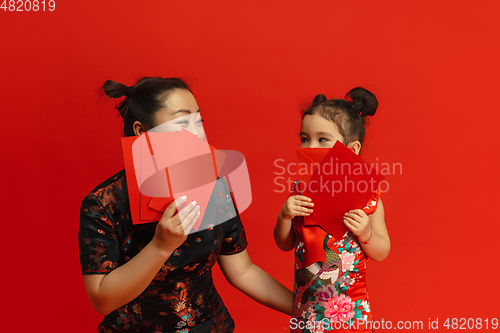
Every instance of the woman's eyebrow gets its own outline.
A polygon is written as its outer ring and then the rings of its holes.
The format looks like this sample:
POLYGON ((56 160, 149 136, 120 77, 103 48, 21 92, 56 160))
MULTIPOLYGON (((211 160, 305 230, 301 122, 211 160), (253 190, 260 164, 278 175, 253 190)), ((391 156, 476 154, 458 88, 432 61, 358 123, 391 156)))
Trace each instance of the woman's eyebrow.
MULTIPOLYGON (((172 113, 171 115, 175 115, 175 114, 183 112, 184 113, 191 114, 191 111, 189 110, 181 109, 179 110, 178 110, 172 113)), ((197 112, 198 114, 200 111, 200 109, 198 109, 197 112)))
POLYGON ((184 113, 191 114, 191 111, 183 109, 179 109, 181 110, 178 110, 172 113, 171 115, 174 115, 178 113, 184 113))

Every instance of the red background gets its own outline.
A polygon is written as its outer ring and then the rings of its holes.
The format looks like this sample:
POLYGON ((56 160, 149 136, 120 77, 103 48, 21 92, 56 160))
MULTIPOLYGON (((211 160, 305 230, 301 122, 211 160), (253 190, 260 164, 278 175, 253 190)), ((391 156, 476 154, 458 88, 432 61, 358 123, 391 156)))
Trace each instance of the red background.
MULTIPOLYGON (((391 188, 383 197, 392 250, 385 262, 369 262, 368 285, 375 320, 434 320, 438 317, 441 325, 446 318, 499 318, 497 278, 499 229, 498 206, 499 169, 497 129, 499 118, 499 53, 498 1, 422 1, 417 2, 348 0, 306 1, 152 1, 57 1, 55 12, 0 12, 0 87, 2 123, 2 157, 0 242, 3 298, 0 304, 1 332, 93 332, 101 317, 92 309, 85 292, 79 266, 77 235, 80 201, 93 187, 123 167, 120 139, 123 127, 112 102, 98 102, 97 90, 108 78, 130 85, 143 76, 180 76, 188 80, 201 108, 209 143, 221 149, 235 149, 245 154, 252 184, 253 203, 242 215, 249 240, 248 251, 253 261, 291 289, 293 278, 293 254, 279 251, 272 236, 276 216, 288 194, 274 192, 275 158, 292 160, 299 142, 300 108, 318 93, 338 98, 357 85, 375 92, 380 106, 368 129, 362 156, 369 162, 402 163, 403 173, 387 177, 391 188)), ((236 323, 236 332, 287 332, 288 317, 258 304, 230 286, 215 268, 216 285, 236 323)))

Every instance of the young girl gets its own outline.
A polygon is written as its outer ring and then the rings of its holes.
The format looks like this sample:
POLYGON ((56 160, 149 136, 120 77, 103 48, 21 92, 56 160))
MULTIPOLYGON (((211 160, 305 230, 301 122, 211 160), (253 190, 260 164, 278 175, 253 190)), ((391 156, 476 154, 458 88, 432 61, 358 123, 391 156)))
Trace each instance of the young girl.
MULTIPOLYGON (((313 211, 314 204, 309 197, 302 196, 297 190, 291 191, 293 195, 288 198, 280 211, 274 233, 275 240, 279 248, 286 252, 295 248, 295 259, 294 308, 290 323, 291 332, 321 332, 325 331, 372 332, 372 322, 370 305, 365 283, 366 266, 367 258, 380 261, 386 258, 390 250, 390 242, 384 219, 384 210, 378 189, 364 208, 351 210, 345 213, 343 221, 348 230, 341 239, 336 239, 319 226, 304 225, 304 216, 309 216, 313 211)), ((359 87, 348 92, 345 100, 341 99, 328 100, 321 94, 315 97, 310 107, 304 111, 301 126, 301 147, 312 148, 331 148, 338 140, 358 155, 364 140, 366 117, 374 115, 378 104, 376 97, 371 92, 359 87)))

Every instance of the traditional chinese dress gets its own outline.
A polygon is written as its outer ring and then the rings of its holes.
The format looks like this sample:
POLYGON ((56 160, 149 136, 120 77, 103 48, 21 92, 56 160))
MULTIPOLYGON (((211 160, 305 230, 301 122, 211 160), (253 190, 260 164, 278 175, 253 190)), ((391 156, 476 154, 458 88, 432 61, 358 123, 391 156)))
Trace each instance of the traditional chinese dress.
MULTIPOLYGON (((234 323, 213 283, 211 270, 220 254, 228 255, 242 252, 246 247, 247 243, 242 223, 232 202, 229 190, 223 179, 219 179, 216 183, 199 232, 188 235, 187 239, 167 260, 146 289, 135 299, 105 316, 96 331, 101 332, 134 331, 139 332, 204 333, 233 332, 234 323), (227 222, 215 225, 204 222, 221 218, 216 214, 226 214, 227 222)), ((132 225, 125 172, 122 170, 95 188, 82 202, 79 235, 80 260, 83 274, 106 274, 128 261, 150 242, 154 235, 157 223, 132 225)))
MULTIPOLYGON (((294 307, 291 320, 291 332, 326 332, 330 331, 341 332, 371 332, 371 315, 369 299, 365 282, 367 257, 359 243, 357 237, 353 235, 351 231, 347 231, 341 239, 336 239, 319 226, 313 225, 305 225, 303 217, 299 216, 292 219, 293 227, 296 234, 295 260, 294 307)), ((376 211, 380 191, 377 192, 363 209, 366 214, 371 214, 376 211)))

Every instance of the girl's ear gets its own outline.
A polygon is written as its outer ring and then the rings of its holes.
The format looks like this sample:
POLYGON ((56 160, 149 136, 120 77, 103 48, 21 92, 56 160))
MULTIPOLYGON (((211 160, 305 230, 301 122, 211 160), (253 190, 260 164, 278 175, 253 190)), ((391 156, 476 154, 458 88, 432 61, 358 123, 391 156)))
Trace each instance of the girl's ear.
POLYGON ((352 141, 347 145, 347 149, 348 148, 354 152, 355 154, 359 155, 359 154, 361 147, 361 143, 358 141, 352 141))

